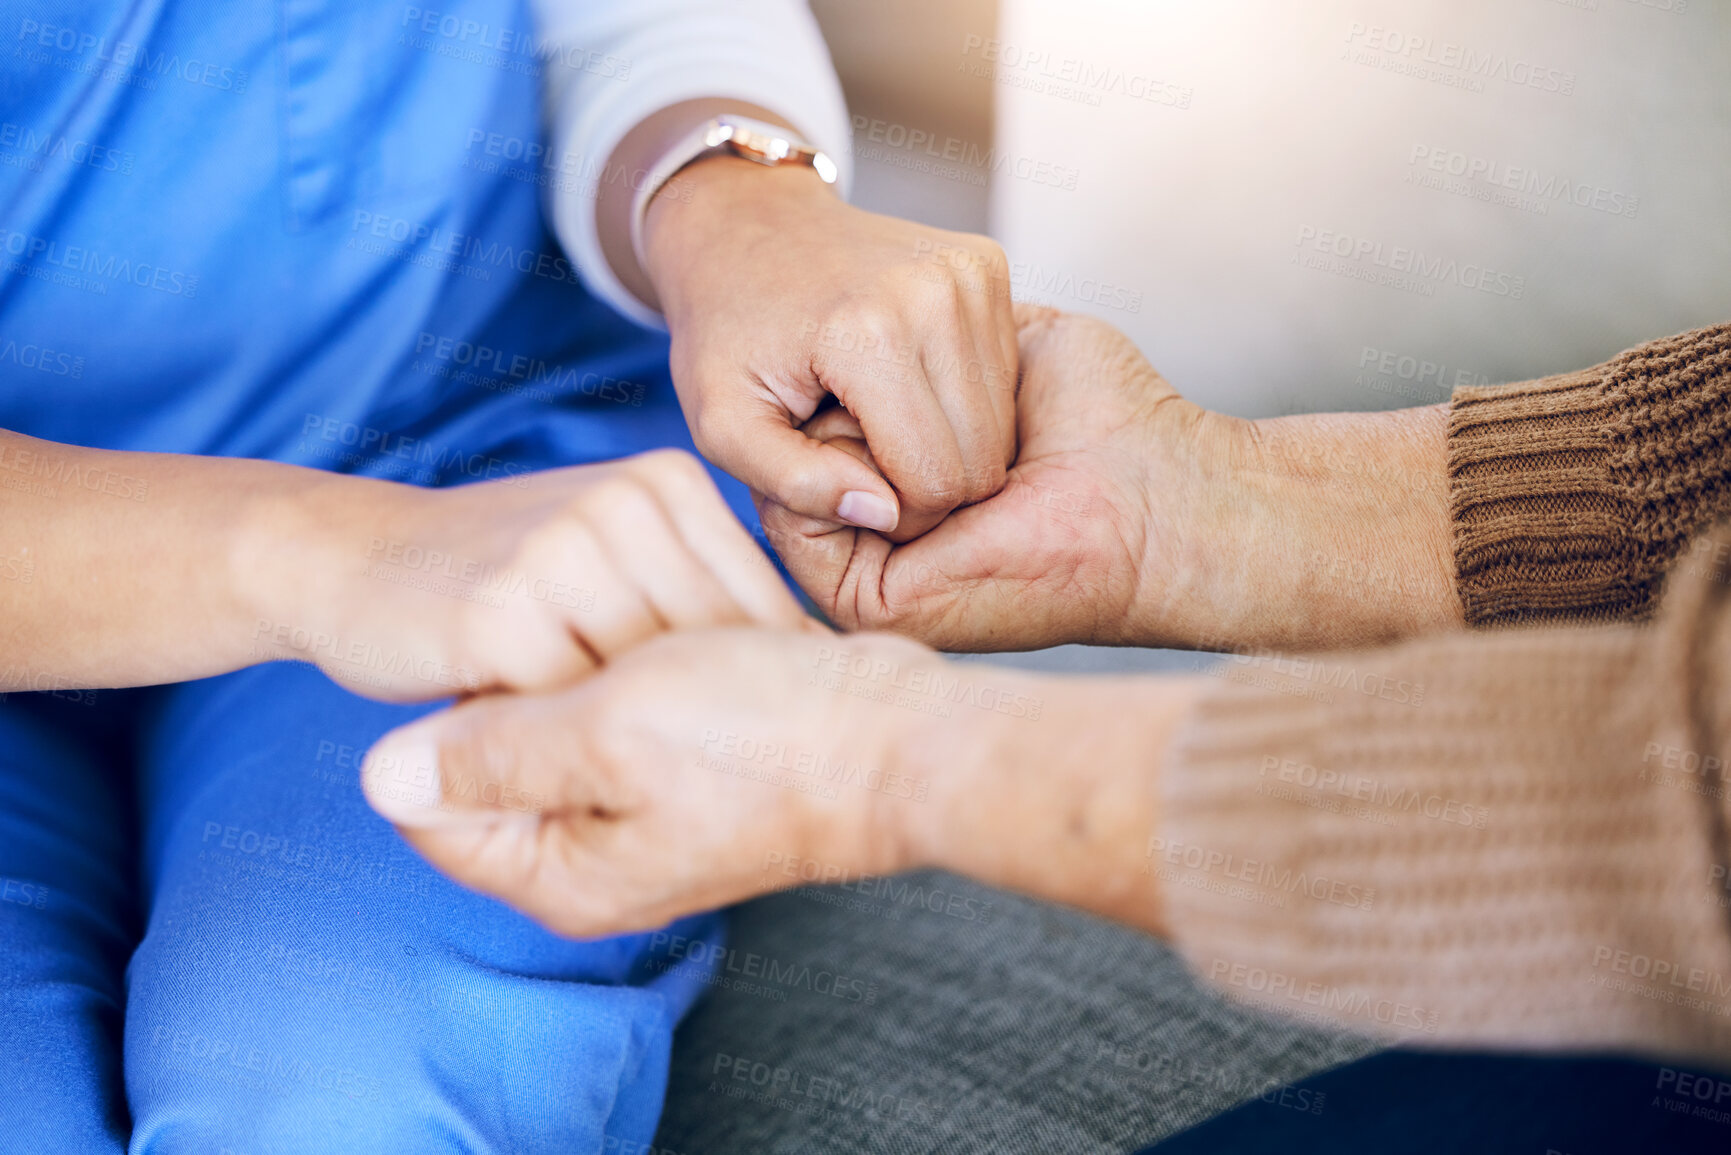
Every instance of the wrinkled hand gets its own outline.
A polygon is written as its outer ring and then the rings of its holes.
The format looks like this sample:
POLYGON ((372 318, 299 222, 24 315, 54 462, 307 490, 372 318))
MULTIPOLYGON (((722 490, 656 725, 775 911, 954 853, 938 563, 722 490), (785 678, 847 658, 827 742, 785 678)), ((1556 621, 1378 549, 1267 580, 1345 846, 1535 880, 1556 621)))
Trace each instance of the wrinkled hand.
POLYGON ((652 203, 645 232, 649 271, 669 323, 673 378, 697 446, 709 459, 776 503, 825 524, 867 526, 901 542, 928 530, 953 509, 997 494, 1015 454, 1017 349, 1006 262, 998 245, 984 237, 946 232, 848 207, 807 169, 767 169, 736 157, 697 163, 679 177, 695 187, 688 198, 661 197, 652 203), (855 418, 878 463, 876 470, 800 430, 831 395, 855 418))
POLYGON ((552 470, 450 489, 432 490, 350 477, 331 478, 306 495, 280 504, 237 553, 260 604, 253 639, 255 661, 275 658, 307 660, 356 693, 391 701, 430 700, 465 691, 550 689, 581 677, 655 634, 676 629, 739 623, 798 628, 808 621, 769 562, 730 512, 700 461, 685 452, 660 450, 604 464, 552 470))
POLYGON ((498 896, 560 934, 587 937, 652 928, 684 914, 721 907, 775 887, 801 884, 773 864, 810 859, 843 876, 890 872, 911 865, 906 834, 909 807, 924 811, 924 758, 966 742, 954 725, 929 735, 930 719, 887 702, 848 693, 828 675, 840 646, 855 669, 897 669, 904 678, 943 662, 928 650, 903 639, 871 634, 841 639, 823 633, 737 629, 666 633, 622 655, 599 674, 555 693, 481 696, 384 736, 365 760, 363 784, 369 800, 436 867, 468 886, 498 896))
MULTIPOLYGON (((897 545, 875 533, 825 524, 770 501, 759 502, 765 530, 791 572, 822 610, 843 629, 895 630, 949 651, 1017 650, 1063 643, 1150 644, 1175 632, 1161 603, 1183 599, 1179 576, 1194 569, 1184 557, 1198 548, 1196 511, 1210 506, 1207 466, 1226 450, 1230 423, 1183 400, 1120 332, 1098 320, 1018 304, 1022 380, 1018 403, 1019 455, 1000 494, 951 514, 941 525, 911 543, 897 545)), ((843 411, 831 410, 808 425, 806 433, 869 462, 871 449, 843 411)))

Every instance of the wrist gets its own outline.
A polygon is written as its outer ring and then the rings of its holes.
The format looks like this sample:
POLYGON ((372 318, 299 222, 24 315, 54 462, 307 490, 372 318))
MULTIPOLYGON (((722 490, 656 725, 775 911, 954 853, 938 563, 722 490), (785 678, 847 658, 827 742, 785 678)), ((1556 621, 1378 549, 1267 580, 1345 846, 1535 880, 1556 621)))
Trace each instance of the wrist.
MULTIPOLYGON (((730 99, 702 98, 684 101, 660 110, 633 128, 611 152, 606 168, 610 172, 650 174, 666 156, 702 124, 728 113, 795 131, 783 118, 759 106, 730 99)), ((640 261, 631 236, 639 189, 628 182, 604 181, 600 187, 595 210, 601 249, 609 265, 626 289, 651 308, 666 312, 662 294, 666 286, 656 284, 645 264, 640 261)), ((652 194, 643 228, 646 256, 654 220, 668 203, 688 204, 699 199, 699 171, 718 161, 734 160, 764 173, 791 170, 805 166, 762 166, 735 156, 704 157, 681 169, 652 194)))
POLYGON ((658 303, 670 320, 685 311, 692 286, 714 288, 708 259, 717 237, 729 236, 725 260, 760 259, 783 243, 788 232, 812 213, 832 209, 841 203, 833 189, 812 169, 803 165, 766 166, 740 157, 720 155, 703 158, 681 170, 650 203, 642 231, 646 278, 658 303))
POLYGON ((951 666, 950 673, 985 697, 987 688, 1031 707, 1020 715, 960 706, 950 719, 932 719, 916 754, 932 783, 928 806, 909 809, 904 834, 908 847, 902 866, 935 866, 990 884, 1092 910, 1153 930, 1161 930, 1158 898, 1140 869, 1149 835, 1159 826, 1161 774, 1173 735, 1203 689, 1201 678, 1046 678, 985 665, 951 666))
POLYGON ((1211 649, 1338 648, 1375 644, 1460 626, 1464 620, 1453 578, 1452 528, 1448 500, 1446 406, 1377 413, 1324 414, 1245 421, 1206 413, 1187 484, 1179 486, 1172 525, 1156 526, 1146 543, 1133 630, 1135 642, 1211 649))
POLYGON ((308 648, 295 639, 337 635, 343 609, 354 601, 354 583, 365 567, 367 532, 354 524, 356 511, 375 509, 372 491, 390 483, 296 468, 243 503, 229 554, 231 575, 255 662, 295 656, 294 650, 308 648))

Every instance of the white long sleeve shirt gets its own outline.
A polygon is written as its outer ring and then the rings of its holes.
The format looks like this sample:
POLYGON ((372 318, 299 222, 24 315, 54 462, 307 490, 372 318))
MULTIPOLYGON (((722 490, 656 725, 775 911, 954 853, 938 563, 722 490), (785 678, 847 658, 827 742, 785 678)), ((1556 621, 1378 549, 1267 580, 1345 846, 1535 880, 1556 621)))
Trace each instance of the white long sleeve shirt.
MULTIPOLYGON (((850 130, 845 102, 819 29, 803 0, 532 0, 544 57, 543 96, 550 156, 580 158, 585 170, 604 180, 640 180, 641 174, 606 173, 603 168, 621 139, 643 120, 668 106, 699 98, 739 99, 774 111, 838 163, 844 196, 850 181, 850 130)), ((590 289, 624 315, 640 323, 659 328, 663 320, 624 287, 603 255, 596 217, 596 187, 572 182, 551 186, 548 209, 554 230, 590 289)))

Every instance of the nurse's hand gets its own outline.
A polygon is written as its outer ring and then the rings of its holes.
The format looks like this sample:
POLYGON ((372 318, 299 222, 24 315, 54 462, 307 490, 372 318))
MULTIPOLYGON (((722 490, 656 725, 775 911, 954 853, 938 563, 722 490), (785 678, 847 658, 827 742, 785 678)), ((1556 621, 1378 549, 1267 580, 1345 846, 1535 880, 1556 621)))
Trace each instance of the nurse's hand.
POLYGON ((697 446, 710 460, 781 506, 834 526, 859 525, 904 542, 935 526, 950 511, 997 494, 1016 451, 1015 395, 1017 350, 1007 263, 999 246, 985 237, 943 231, 847 206, 807 167, 766 168, 746 160, 726 156, 698 162, 679 175, 688 195, 656 197, 646 221, 647 269, 672 333, 672 376, 697 446), (859 421, 879 467, 878 471, 800 430, 831 396, 859 421))
POLYGON ((584 937, 648 929, 683 914, 722 906, 801 879, 772 868, 780 862, 819 862, 836 878, 890 872, 913 864, 907 836, 912 813, 936 806, 928 766, 975 754, 936 718, 845 692, 830 677, 833 656, 843 647, 864 666, 911 677, 944 664, 923 646, 886 636, 836 637, 786 631, 730 630, 668 633, 622 655, 601 674, 554 693, 479 697, 384 736, 367 757, 362 781, 370 802, 435 866, 467 885, 501 898, 559 933, 584 937))
POLYGON ((356 693, 389 701, 423 700, 494 689, 536 691, 568 684, 660 631, 738 623, 797 628, 808 622, 770 562, 732 515, 700 462, 685 452, 661 450, 605 464, 554 470, 436 491, 374 480, 306 473, 306 482, 249 522, 238 549, 253 603, 252 660, 307 660, 356 693))

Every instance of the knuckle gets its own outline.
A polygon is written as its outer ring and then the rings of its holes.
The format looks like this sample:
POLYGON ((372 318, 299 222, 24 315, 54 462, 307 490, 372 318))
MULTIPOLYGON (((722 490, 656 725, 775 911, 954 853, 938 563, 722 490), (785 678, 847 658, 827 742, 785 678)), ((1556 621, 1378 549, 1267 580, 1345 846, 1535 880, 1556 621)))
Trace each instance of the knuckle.
POLYGON ((693 407, 689 417, 689 428, 695 445, 701 454, 713 460, 726 457, 732 444, 734 421, 728 410, 713 405, 701 403, 693 407))
POLYGON ((649 478, 689 481, 699 477, 708 477, 704 468, 693 453, 677 447, 664 447, 645 452, 632 459, 633 467, 649 478))
POLYGON ((481 717, 471 717, 439 734, 437 742, 438 765, 442 788, 448 797, 482 799, 486 797, 485 785, 511 783, 519 779, 519 741, 498 741, 493 726, 481 717))
POLYGON ((825 516, 833 511, 818 509, 828 495, 830 487, 824 471, 815 463, 801 456, 783 464, 769 480, 771 495, 778 503, 797 513, 808 513, 818 516, 825 516))

